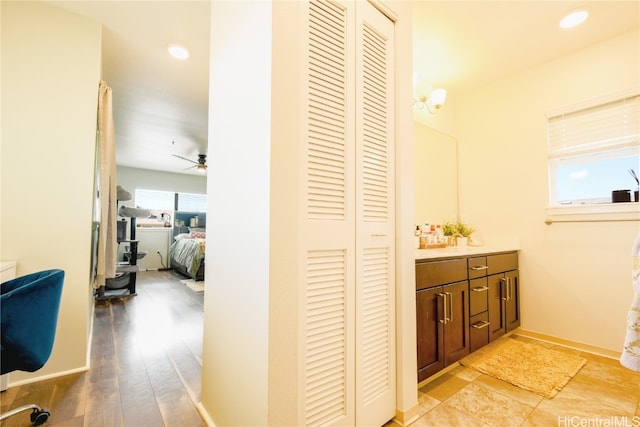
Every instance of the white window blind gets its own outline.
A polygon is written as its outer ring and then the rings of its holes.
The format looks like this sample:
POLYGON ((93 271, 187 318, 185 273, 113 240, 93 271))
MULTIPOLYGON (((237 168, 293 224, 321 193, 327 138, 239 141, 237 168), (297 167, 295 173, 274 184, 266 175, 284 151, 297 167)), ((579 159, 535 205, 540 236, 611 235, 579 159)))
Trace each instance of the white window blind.
POLYGON ((207 208, 207 196, 202 194, 178 193, 178 202, 177 209, 180 211, 202 212, 206 212, 207 208))
POLYGON ((135 189, 135 202, 136 206, 146 209, 157 210, 174 210, 174 199, 175 197, 173 192, 149 190, 139 189, 135 189))
POLYGON ((640 95, 636 94, 619 99, 556 115, 550 116, 548 120, 548 146, 550 159, 589 154, 615 150, 639 145, 640 137, 640 95))

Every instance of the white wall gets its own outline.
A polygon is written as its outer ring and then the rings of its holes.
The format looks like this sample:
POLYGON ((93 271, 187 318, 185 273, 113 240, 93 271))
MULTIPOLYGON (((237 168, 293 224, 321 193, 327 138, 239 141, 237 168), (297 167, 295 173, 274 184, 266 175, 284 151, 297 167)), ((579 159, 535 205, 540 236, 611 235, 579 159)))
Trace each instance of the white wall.
POLYGON ((271 46, 272 23, 270 2, 211 2, 211 37, 208 169, 207 256, 203 352, 202 409, 218 426, 233 425, 267 425, 268 371, 269 283, 270 156, 271 114, 271 46))
POLYGON ((522 72, 459 97, 457 105, 457 134, 460 146, 460 212, 478 231, 478 235, 488 242, 492 239, 518 235, 521 243, 522 329, 620 352, 623 344, 627 312, 632 299, 630 250, 634 239, 640 228, 638 222, 598 223, 559 223, 545 226, 545 208, 547 201, 546 111, 631 87, 640 87, 640 35, 636 30, 534 68, 522 72))
POLYGON ((2 259, 17 260, 17 275, 53 268, 62 268, 66 274, 56 338, 52 356, 43 369, 32 374, 18 372, 11 374, 11 382, 15 383, 86 368, 91 308, 90 265, 97 96, 100 73, 101 28, 98 23, 66 12, 41 2, 1 2, 2 97, 1 128, 1 231, 0 246, 2 259))

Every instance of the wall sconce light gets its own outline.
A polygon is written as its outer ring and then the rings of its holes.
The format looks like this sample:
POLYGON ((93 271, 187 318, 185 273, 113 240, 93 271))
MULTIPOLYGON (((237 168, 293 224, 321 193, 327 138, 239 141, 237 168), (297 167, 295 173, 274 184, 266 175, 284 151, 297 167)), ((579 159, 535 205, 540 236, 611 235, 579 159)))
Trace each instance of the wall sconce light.
POLYGON ((447 91, 441 88, 439 89, 434 89, 428 98, 426 96, 422 96, 418 99, 413 101, 414 107, 420 110, 426 108, 431 114, 435 114, 444 104, 446 99, 447 91))

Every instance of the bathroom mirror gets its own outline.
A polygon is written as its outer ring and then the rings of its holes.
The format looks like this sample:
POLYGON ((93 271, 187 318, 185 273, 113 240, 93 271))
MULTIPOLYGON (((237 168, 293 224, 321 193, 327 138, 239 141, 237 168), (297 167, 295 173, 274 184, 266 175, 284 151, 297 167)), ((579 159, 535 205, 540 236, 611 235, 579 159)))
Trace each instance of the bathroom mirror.
POLYGON ((415 169, 415 223, 423 225, 427 222, 431 224, 441 224, 448 221, 456 221, 458 217, 458 159, 457 140, 451 136, 414 121, 415 169))

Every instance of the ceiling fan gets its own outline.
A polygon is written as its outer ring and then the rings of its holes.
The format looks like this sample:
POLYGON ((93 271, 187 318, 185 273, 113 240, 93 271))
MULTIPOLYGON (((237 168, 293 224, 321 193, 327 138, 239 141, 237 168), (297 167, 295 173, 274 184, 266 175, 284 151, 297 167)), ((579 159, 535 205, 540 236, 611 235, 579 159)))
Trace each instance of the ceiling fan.
POLYGON ((177 155, 174 154, 173 156, 189 162, 194 163, 194 164, 195 165, 185 169, 186 170, 187 169, 196 168, 198 172, 202 172, 202 173, 206 172, 207 167, 206 160, 206 154, 199 154, 198 156, 198 160, 196 161, 193 160, 188 158, 177 155))

